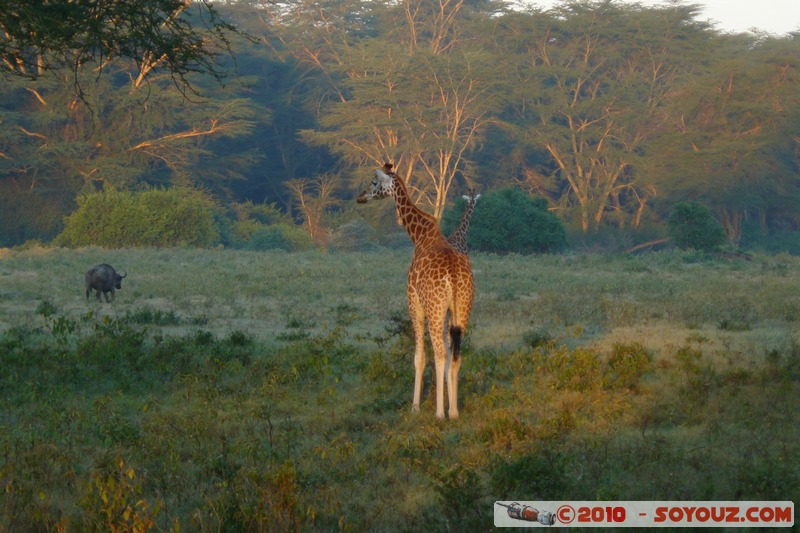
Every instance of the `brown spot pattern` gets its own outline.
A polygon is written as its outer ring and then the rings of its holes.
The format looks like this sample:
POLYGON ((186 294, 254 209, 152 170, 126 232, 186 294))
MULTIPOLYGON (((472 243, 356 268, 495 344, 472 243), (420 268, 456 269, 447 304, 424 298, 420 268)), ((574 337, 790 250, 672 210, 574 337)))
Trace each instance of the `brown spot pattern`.
MULTIPOLYGON (((424 342, 425 324, 426 320, 433 348, 436 378, 437 418, 444 418, 444 376, 448 357, 445 332, 452 326, 457 326, 463 335, 466 330, 474 298, 474 281, 470 260, 466 255, 455 250, 442 234, 435 218, 416 207, 407 192, 405 185, 397 174, 391 171, 391 165, 384 166, 384 172, 376 171, 376 181, 358 197, 360 202, 385 196, 381 191, 391 176, 390 195, 394 198, 398 215, 414 244, 415 249, 408 275, 408 307, 415 334, 415 379, 413 409, 418 411, 421 397, 422 379, 426 358, 424 342)), ((457 392, 460 358, 453 357, 447 370, 448 410, 450 419, 458 418, 457 392)))

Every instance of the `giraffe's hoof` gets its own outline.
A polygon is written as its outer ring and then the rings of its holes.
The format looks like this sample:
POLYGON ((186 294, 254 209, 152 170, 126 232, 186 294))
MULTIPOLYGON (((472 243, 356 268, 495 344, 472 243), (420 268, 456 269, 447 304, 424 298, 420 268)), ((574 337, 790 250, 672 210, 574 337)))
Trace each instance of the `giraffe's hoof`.
POLYGON ((416 405, 412 405, 411 413, 419 413, 420 411, 420 406, 415 404, 416 405))
POLYGON ((440 420, 444 420, 445 418, 444 412, 440 413, 437 412, 436 417, 436 418, 440 420))

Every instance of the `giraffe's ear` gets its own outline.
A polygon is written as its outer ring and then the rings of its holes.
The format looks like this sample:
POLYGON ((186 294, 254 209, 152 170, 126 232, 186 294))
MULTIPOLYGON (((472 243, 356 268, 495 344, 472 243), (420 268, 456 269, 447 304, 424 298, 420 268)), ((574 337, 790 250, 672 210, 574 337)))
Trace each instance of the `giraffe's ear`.
POLYGON ((470 200, 470 196, 466 195, 463 195, 462 197, 465 201, 469 202, 470 200))
POLYGON ((474 201, 477 201, 481 196, 481 194, 478 194, 474 197, 474 201))

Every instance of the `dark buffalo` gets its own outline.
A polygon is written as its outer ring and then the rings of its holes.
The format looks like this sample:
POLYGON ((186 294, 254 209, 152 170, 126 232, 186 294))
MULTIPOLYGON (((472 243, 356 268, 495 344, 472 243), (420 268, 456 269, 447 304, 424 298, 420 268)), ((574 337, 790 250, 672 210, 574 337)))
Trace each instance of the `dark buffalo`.
POLYGON ((86 291, 86 299, 88 299, 92 290, 96 291, 97 300, 101 302, 101 291, 105 296, 106 302, 110 302, 108 294, 110 291, 112 301, 115 297, 115 289, 121 289, 121 279, 128 275, 124 270, 121 274, 117 273, 113 267, 107 264, 101 264, 91 268, 85 275, 86 291))

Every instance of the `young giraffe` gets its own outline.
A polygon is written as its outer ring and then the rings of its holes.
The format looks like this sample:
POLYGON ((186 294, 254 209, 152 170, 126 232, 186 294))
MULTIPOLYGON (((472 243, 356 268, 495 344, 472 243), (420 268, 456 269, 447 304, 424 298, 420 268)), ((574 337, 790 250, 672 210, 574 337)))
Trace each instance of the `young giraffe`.
POLYGON ((455 249, 463 254, 468 255, 467 234, 474 208, 481 195, 475 194, 474 189, 470 189, 467 195, 461 196, 466 202, 466 208, 457 226, 447 240, 455 249))
POLYGON ((422 379, 426 361, 424 338, 426 316, 434 355, 436 382, 437 418, 444 419, 444 380, 448 357, 444 331, 447 313, 450 312, 450 334, 452 357, 447 373, 449 418, 458 419, 457 395, 461 337, 466 329, 474 296, 474 282, 470 260, 466 255, 458 252, 450 245, 442 234, 435 218, 416 207, 410 198, 404 183, 398 175, 392 171, 392 165, 387 162, 382 170, 376 170, 370 186, 358 196, 357 203, 365 203, 370 200, 390 197, 394 199, 401 222, 406 229, 414 244, 414 255, 408 274, 408 306, 415 337, 415 380, 412 411, 419 411, 422 387, 422 379))

